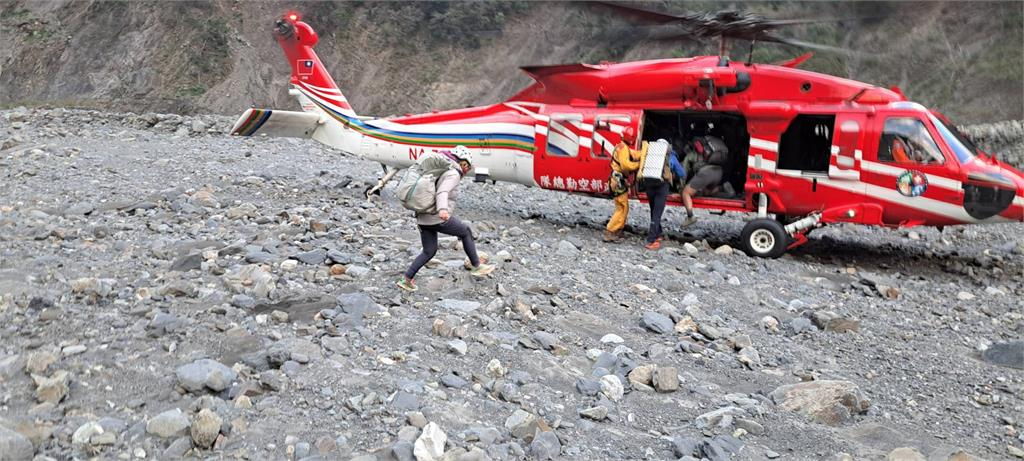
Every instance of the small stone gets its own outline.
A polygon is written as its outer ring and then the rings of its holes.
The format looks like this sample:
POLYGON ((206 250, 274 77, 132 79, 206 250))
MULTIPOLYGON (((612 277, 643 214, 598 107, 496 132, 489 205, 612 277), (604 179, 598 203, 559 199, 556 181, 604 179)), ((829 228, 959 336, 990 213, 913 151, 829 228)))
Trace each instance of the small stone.
POLYGON ((294 258, 303 263, 309 265, 314 265, 314 266, 323 264, 327 257, 327 251, 323 249, 316 249, 311 251, 297 254, 294 258))
POLYGON ((754 435, 761 435, 765 433, 765 428, 760 424, 755 421, 749 419, 741 418, 737 418, 735 422, 736 427, 743 429, 747 432, 754 435))
POLYGON ((46 377, 33 374, 31 376, 37 387, 35 394, 37 400, 42 403, 58 404, 65 398, 69 390, 70 376, 68 372, 63 370, 55 372, 51 377, 46 377))
POLYGON ((521 409, 518 409, 505 420, 504 427, 510 431, 513 437, 527 441, 531 441, 534 435, 534 432, 538 425, 536 416, 521 409))
POLYGON ((622 383, 618 376, 609 374, 601 377, 600 381, 601 385, 601 393, 613 401, 618 401, 624 396, 624 388, 622 383))
POLYGON ((720 246, 714 250, 714 253, 720 255, 730 255, 733 253, 733 249, 728 245, 722 245, 720 246))
POLYGON ((30 354, 25 364, 26 373, 34 374, 41 374, 45 372, 51 364, 53 364, 57 359, 56 355, 47 350, 41 349, 30 354))
POLYGON ((640 324, 647 329, 658 334, 665 334, 673 331, 674 324, 671 319, 664 315, 653 311, 645 311, 642 316, 640 324))
MULTIPOLYGON (((96 422, 88 422, 83 424, 76 429, 72 436, 72 444, 76 446, 83 446, 90 445, 93 437, 104 433, 104 429, 96 422)), ((4 453, 1 450, 0 453, 4 453)))
POLYGON ((339 264, 334 264, 330 266, 329 273, 333 276, 338 276, 346 274, 346 266, 339 264))
POLYGON ((193 448, 193 445, 190 437, 179 437, 173 442, 163 452, 163 458, 168 459, 177 459, 184 458, 188 452, 193 448))
POLYGON ((448 350, 458 355, 466 355, 468 351, 468 346, 466 342, 460 339, 453 339, 447 343, 448 350))
POLYGON ((959 291, 957 294, 957 299, 963 301, 969 301, 975 299, 975 295, 965 291, 959 291))
POLYGON ((417 411, 413 411, 406 414, 407 419, 410 425, 421 429, 426 426, 428 422, 422 412, 417 411))
POLYGON ((414 445, 414 454, 417 461, 429 461, 440 460, 444 452, 447 436, 443 430, 435 423, 431 422, 426 425, 417 439, 414 445))
POLYGON ((628 379, 631 384, 640 384, 646 386, 650 386, 652 382, 655 366, 653 365, 642 365, 634 368, 627 376, 628 379))
POLYGON ((299 264, 297 260, 292 259, 288 259, 281 262, 279 267, 284 271, 288 271, 289 272, 295 270, 299 264))
POLYGON ((691 316, 685 316, 677 322, 674 327, 674 332, 685 335, 698 330, 698 326, 691 316))
POLYGON ((498 359, 493 359, 488 362, 486 367, 486 371, 489 376, 496 377, 504 377, 507 371, 498 359))
POLYGON ((546 460, 553 460, 559 458, 561 453, 561 443, 557 436, 551 430, 538 433, 530 445, 530 449, 535 459, 543 461, 546 460))
POLYGON ((210 359, 201 359, 191 363, 180 367, 176 370, 176 374, 179 384, 188 391, 197 393, 202 391, 206 388, 219 392, 228 388, 238 375, 230 368, 220 363, 210 359))
POLYGON ((606 344, 621 344, 625 341, 619 336, 614 334, 605 334, 600 340, 601 343, 606 344))
POLYGON ((580 411, 580 415, 583 417, 598 421, 603 420, 607 418, 609 412, 608 408, 603 405, 599 405, 597 406, 588 408, 580 411))
POLYGON ((762 328, 769 332, 778 332, 780 325, 779 320, 772 316, 765 316, 760 320, 760 324, 762 328))
POLYGON ((196 416, 191 423, 190 433, 193 443, 197 446, 205 449, 211 447, 218 437, 223 421, 221 417, 209 409, 202 409, 196 416))
POLYGON ((997 365, 1013 368, 1024 369, 1024 341, 1012 341, 992 344, 981 353, 982 360, 997 365))
POLYGON ((659 392, 664 393, 673 392, 679 389, 678 370, 674 367, 659 367, 654 370, 652 378, 653 387, 659 392))
POLYGON ((146 425, 146 429, 147 433, 163 438, 167 438, 183 436, 187 435, 191 423, 186 416, 182 413, 180 409, 175 408, 164 412, 149 420, 146 425))

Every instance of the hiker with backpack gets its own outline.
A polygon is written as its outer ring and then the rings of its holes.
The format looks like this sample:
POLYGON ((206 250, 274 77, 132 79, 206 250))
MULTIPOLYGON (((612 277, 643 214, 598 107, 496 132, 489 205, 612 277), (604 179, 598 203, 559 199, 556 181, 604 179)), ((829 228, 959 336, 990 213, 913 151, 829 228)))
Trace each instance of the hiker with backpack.
POLYGON ((676 176, 681 168, 678 162, 674 162, 676 154, 667 141, 663 139, 659 139, 650 144, 642 157, 637 180, 646 194, 650 208, 650 224, 645 246, 649 250, 660 250, 663 231, 661 223, 671 185, 676 181, 676 176))
POLYGON ((423 250, 414 260, 404 274, 403 278, 395 284, 400 288, 409 292, 417 290, 414 278, 418 271, 435 256, 438 248, 438 233, 454 236, 460 239, 464 250, 469 259, 471 275, 480 277, 485 276, 494 270, 494 266, 481 261, 476 251, 475 244, 470 227, 453 215, 459 182, 472 168, 472 155, 468 148, 459 144, 454 149, 436 154, 426 154, 408 170, 396 190, 400 202, 408 209, 415 211, 423 250))

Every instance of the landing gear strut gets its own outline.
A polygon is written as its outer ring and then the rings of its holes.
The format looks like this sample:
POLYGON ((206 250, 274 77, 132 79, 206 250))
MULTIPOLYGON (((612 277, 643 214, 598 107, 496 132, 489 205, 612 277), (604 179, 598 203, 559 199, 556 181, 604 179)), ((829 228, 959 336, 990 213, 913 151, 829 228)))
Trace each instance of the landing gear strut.
POLYGON ((376 185, 369 187, 363 191, 368 201, 371 200, 373 195, 381 196, 381 191, 390 180, 398 173, 399 169, 395 168, 390 168, 386 165, 382 165, 384 169, 385 173, 378 181, 376 185))

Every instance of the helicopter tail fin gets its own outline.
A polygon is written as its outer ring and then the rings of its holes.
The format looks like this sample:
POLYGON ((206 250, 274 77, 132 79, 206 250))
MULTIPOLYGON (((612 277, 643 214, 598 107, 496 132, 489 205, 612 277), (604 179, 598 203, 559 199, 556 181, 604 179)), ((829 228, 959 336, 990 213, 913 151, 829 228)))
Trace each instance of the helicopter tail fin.
POLYGON ((351 106, 334 81, 313 49, 319 39, 316 33, 307 23, 301 21, 297 13, 288 13, 275 23, 274 34, 291 66, 291 82, 297 91, 296 95, 304 111, 309 112, 323 111, 334 117, 351 118, 357 117, 351 106))

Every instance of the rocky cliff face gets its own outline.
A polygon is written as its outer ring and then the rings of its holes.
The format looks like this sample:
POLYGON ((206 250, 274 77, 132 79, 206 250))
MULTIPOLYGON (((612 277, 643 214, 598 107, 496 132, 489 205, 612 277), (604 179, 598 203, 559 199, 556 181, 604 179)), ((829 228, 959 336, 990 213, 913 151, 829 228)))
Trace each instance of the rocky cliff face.
MULTIPOLYGON (((289 70, 269 33, 272 21, 293 5, 286 2, 109 2, 54 0, 50 1, 8 1, 0 9, 0 104, 70 105, 137 111, 150 110, 233 114, 250 105, 293 107, 285 92, 289 70)), ((376 116, 483 104, 506 98, 529 82, 516 68, 525 64, 641 59, 715 53, 715 44, 648 43, 630 39, 610 16, 574 3, 391 3, 313 3, 301 4, 301 13, 322 35, 318 52, 358 111, 376 116)), ((1024 49, 1024 7, 1017 2, 971 3, 969 9, 957 3, 858 3, 848 4, 775 2, 744 6, 770 17, 869 17, 848 23, 809 26, 786 31, 789 36, 862 50, 873 57, 816 56, 804 67, 886 86, 899 85, 910 98, 944 111, 962 124, 1024 118, 1024 90, 1021 83, 1024 49)), ((793 57, 802 51, 763 45, 755 51, 755 61, 772 62, 793 57)), ((716 4, 690 3, 662 7, 673 11, 721 8, 716 4)))

